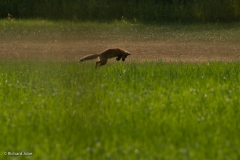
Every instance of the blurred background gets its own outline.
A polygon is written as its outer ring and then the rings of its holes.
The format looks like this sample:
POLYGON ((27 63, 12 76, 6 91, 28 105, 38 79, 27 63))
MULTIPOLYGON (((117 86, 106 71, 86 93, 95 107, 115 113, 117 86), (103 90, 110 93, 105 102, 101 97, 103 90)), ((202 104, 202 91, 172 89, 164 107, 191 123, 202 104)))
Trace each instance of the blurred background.
POLYGON ((81 20, 115 20, 124 19, 145 22, 170 22, 174 21, 181 22, 234 22, 240 20, 240 0, 120 0, 122 1, 116 0, 20 0, 0 0, 0 18, 13 17, 22 19, 31 18, 42 18, 58 20, 59 19, 80 21, 81 20))

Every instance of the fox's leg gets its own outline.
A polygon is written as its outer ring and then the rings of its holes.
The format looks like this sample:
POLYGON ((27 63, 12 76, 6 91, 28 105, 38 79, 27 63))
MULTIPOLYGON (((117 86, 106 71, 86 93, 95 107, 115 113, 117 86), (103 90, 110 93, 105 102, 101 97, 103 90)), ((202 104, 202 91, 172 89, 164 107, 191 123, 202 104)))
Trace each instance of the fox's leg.
POLYGON ((123 57, 120 55, 115 59, 118 61, 123 57))
POLYGON ((102 62, 98 61, 97 60, 95 67, 97 69, 98 64, 102 62))
POLYGON ((101 66, 106 64, 107 62, 107 58, 99 58, 97 62, 96 63, 96 64, 95 68, 97 68, 98 65, 101 66))
POLYGON ((105 59, 101 59, 100 64, 100 66, 105 65, 107 62, 107 58, 103 58, 105 59))
POLYGON ((97 59, 95 67, 97 70, 97 66, 102 63, 101 62, 101 61, 99 57, 98 56, 98 61, 97 59))

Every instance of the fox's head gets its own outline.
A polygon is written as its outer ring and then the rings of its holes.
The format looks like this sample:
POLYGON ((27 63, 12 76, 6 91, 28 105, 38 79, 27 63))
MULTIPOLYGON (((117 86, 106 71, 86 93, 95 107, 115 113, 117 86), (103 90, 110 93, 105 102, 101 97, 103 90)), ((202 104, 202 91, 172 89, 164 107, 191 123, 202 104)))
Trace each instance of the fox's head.
POLYGON ((126 52, 122 55, 122 61, 125 61, 126 57, 130 55, 131 55, 128 51, 124 51, 126 52))
POLYGON ((123 62, 124 60, 125 62, 126 57, 132 54, 129 53, 129 52, 122 49, 117 48, 116 51, 117 51, 117 55, 118 55, 116 59, 118 62, 121 58, 123 62))

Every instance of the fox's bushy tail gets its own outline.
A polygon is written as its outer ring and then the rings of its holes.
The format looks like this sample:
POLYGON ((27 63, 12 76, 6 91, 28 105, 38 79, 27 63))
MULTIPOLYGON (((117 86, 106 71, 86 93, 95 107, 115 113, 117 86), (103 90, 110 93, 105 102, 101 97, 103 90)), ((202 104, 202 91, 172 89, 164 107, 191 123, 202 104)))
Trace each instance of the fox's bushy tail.
POLYGON ((80 62, 87 60, 89 60, 97 58, 99 55, 100 54, 89 54, 91 55, 84 56, 84 57, 80 59, 80 62))

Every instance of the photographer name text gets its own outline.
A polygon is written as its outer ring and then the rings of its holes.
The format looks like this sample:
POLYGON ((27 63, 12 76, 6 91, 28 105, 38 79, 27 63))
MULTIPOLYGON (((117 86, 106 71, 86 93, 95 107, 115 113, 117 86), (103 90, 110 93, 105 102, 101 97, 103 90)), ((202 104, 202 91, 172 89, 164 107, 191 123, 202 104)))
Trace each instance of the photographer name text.
POLYGON ((7 156, 31 156, 34 155, 30 152, 4 152, 4 155, 7 156))

